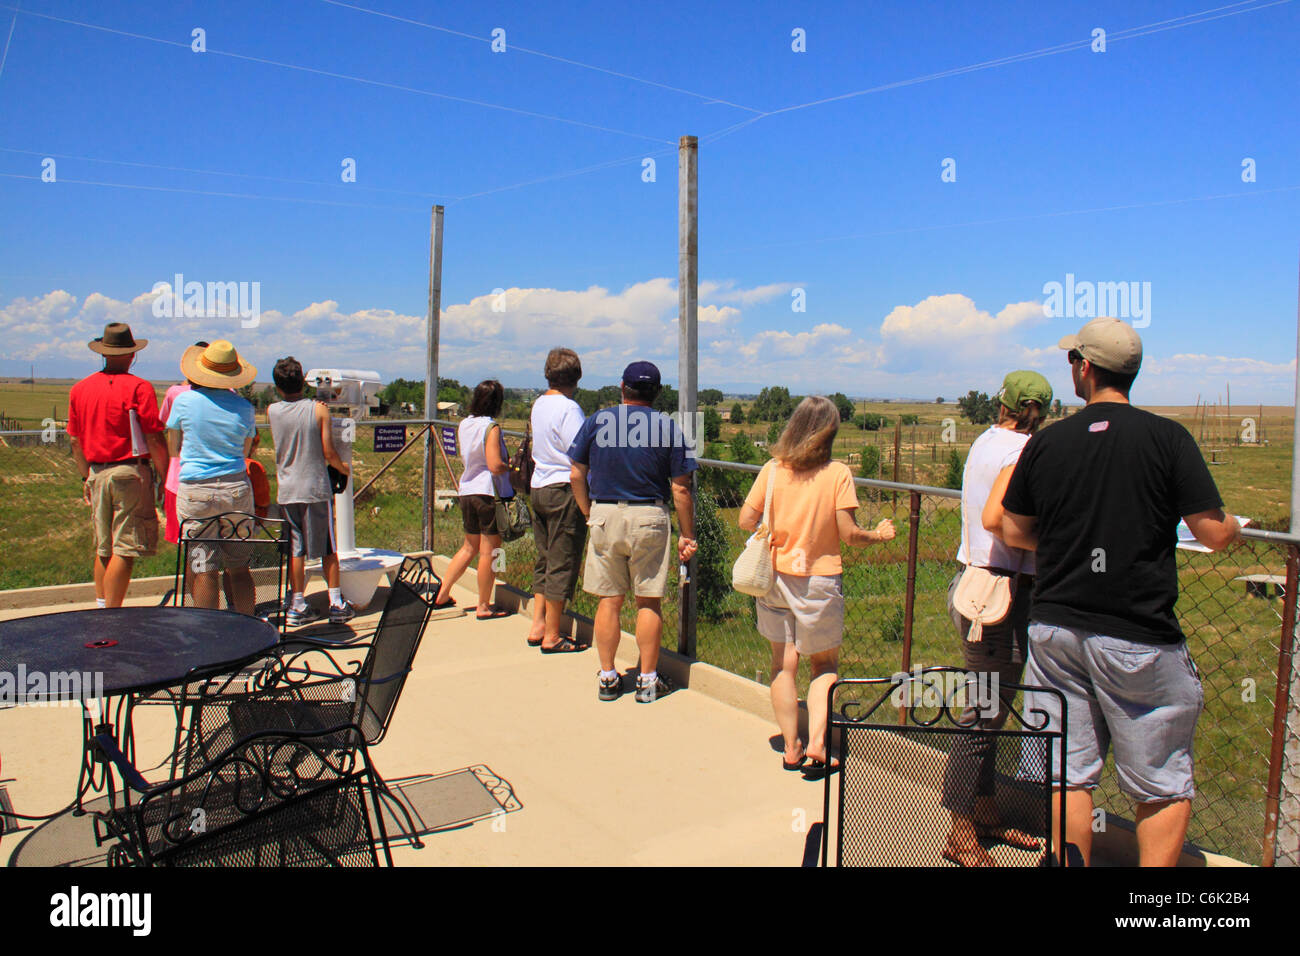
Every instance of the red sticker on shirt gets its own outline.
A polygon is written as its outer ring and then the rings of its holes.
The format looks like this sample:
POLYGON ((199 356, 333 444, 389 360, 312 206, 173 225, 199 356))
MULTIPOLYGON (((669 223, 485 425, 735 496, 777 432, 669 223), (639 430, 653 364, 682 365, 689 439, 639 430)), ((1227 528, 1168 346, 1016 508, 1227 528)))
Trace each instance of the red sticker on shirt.
POLYGON ((1108 419, 1102 421, 1094 422, 1089 427, 1089 432, 1101 432, 1107 430, 1109 423, 1108 419))

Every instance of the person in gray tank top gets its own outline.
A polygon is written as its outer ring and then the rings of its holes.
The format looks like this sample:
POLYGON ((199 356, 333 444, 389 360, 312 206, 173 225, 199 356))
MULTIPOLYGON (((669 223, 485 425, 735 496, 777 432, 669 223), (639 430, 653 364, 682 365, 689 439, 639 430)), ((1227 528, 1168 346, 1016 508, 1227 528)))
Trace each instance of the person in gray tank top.
POLYGON ((338 558, 335 547, 331 488, 326 464, 346 474, 350 471, 338 454, 333 443, 330 416, 326 404, 304 398, 305 381, 301 364, 291 356, 277 362, 272 373, 276 388, 283 400, 267 408, 275 449, 277 476, 277 503, 291 530, 290 585, 292 593, 286 613, 287 624, 297 626, 319 619, 322 615, 307 604, 304 593, 306 580, 305 566, 307 558, 320 558, 329 593, 329 616, 331 623, 344 623, 355 615, 353 607, 341 596, 338 558))

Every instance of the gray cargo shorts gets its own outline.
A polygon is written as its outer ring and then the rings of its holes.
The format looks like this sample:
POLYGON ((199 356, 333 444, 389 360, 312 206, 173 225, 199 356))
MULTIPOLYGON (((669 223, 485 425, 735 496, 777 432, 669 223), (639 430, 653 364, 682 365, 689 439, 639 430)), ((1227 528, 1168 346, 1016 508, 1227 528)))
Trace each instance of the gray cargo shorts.
MULTIPOLYGON (((1193 798, 1193 736, 1204 701, 1203 689, 1186 646, 1149 644, 1033 621, 1029 628, 1029 657, 1024 676, 1025 685, 1052 688, 1064 694, 1067 710, 1066 787, 1092 789, 1098 785, 1106 755, 1113 744, 1120 788, 1137 802, 1149 803, 1193 798)), ((1059 701, 1053 695, 1026 693, 1025 715, 1038 708, 1051 714, 1051 729, 1060 729, 1059 701)), ((1053 782, 1060 782, 1059 765, 1053 768, 1053 782)))

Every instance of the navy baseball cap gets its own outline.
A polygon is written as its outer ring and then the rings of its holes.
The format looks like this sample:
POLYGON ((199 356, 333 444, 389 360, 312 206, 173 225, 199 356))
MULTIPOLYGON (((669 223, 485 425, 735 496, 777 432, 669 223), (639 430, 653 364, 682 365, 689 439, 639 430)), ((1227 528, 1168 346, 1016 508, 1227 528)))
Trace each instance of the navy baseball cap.
POLYGON ((637 361, 628 365, 623 374, 623 383, 631 385, 648 384, 658 387, 661 383, 660 371, 653 363, 645 361, 637 361))

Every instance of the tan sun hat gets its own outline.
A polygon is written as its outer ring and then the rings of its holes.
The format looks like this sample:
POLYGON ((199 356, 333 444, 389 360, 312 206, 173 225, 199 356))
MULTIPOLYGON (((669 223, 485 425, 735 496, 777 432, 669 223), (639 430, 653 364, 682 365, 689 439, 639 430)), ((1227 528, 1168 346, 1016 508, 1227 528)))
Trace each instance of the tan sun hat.
POLYGON ((254 381, 258 370, 240 357, 232 343, 226 340, 217 340, 205 348, 197 345, 187 348, 180 362, 181 373, 191 382, 200 386, 216 388, 239 388, 254 381))
POLYGON ((1135 374, 1140 370, 1142 359, 1142 344, 1139 335, 1128 323, 1116 318, 1102 317, 1088 322, 1075 334, 1064 336, 1058 343, 1059 348, 1077 351, 1087 361, 1110 371, 1122 374, 1135 374))
POLYGON ((110 356, 132 354, 146 347, 148 343, 148 339, 134 340, 130 327, 125 323, 110 323, 105 326, 103 335, 89 342, 88 347, 93 351, 101 355, 110 356))

